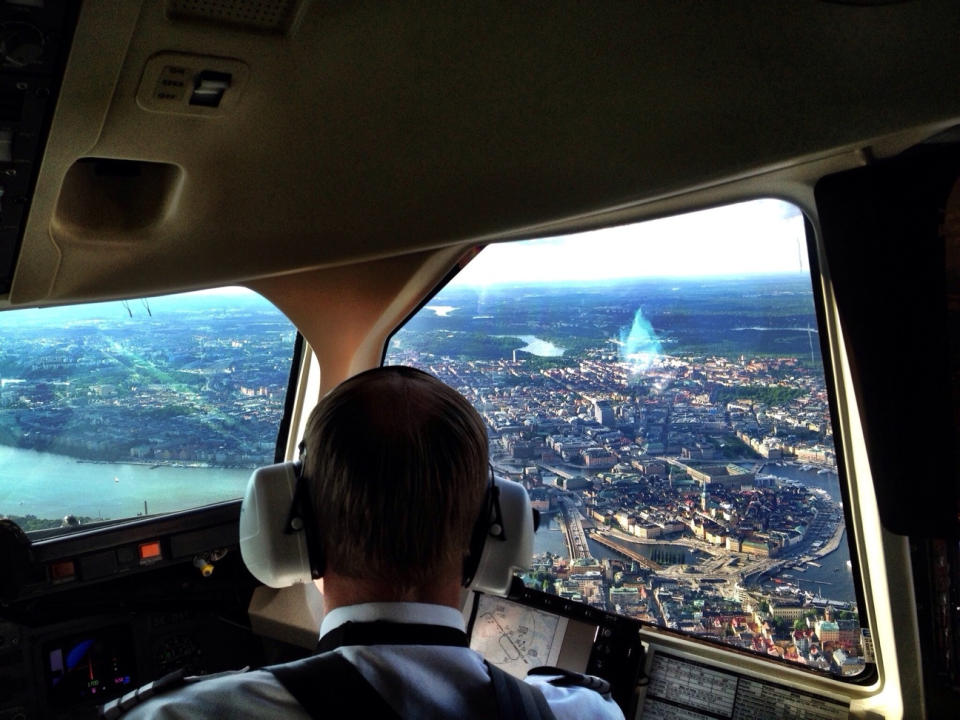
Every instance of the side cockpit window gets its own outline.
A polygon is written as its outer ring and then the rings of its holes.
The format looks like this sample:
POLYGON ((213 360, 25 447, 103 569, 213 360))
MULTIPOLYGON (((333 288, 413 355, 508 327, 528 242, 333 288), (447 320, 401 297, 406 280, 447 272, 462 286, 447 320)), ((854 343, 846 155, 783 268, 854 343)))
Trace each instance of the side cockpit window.
POLYGON ((0 314, 0 516, 9 516, 28 531, 78 527, 132 517, 182 510, 242 496, 251 468, 273 462, 297 332, 288 319, 260 295, 239 287, 177 295, 45 309, 12 310, 0 314))
POLYGON ((489 246, 392 336, 385 363, 415 365, 440 377, 470 399, 487 424, 494 472, 524 483, 545 520, 537 535, 534 563, 522 576, 528 586, 690 635, 845 677, 860 675, 873 660, 846 532, 845 515, 803 216, 795 206, 776 200, 758 200, 666 219, 568 236, 489 246))

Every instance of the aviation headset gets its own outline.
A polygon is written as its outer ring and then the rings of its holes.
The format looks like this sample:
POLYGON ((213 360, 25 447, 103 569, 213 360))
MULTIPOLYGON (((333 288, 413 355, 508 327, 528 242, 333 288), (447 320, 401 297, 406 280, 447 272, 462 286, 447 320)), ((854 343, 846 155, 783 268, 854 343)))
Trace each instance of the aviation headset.
MULTIPOLYGON (((248 569, 259 581, 277 589, 322 577, 325 570, 325 556, 317 531, 310 499, 309 482, 303 478, 303 455, 298 461, 271 465, 255 470, 250 478, 242 504, 239 525, 241 555, 248 569)), ((539 521, 538 512, 532 509, 525 489, 520 484, 496 478, 491 467, 482 509, 474 525, 463 570, 463 586, 504 597, 508 592, 515 569, 529 568, 533 547, 533 536, 539 521)))

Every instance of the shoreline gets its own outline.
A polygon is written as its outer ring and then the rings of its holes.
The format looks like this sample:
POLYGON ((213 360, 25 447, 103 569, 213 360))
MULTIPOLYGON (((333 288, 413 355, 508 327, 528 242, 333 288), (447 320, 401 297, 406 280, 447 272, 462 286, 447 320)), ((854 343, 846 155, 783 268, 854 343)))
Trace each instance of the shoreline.
POLYGON ((140 467, 147 467, 151 469, 164 468, 193 469, 218 470, 250 470, 251 472, 259 466, 221 466, 211 465, 207 463, 169 462, 160 461, 112 460, 97 460, 77 458, 65 455, 58 455, 58 457, 63 457, 71 459, 78 463, 86 464, 107 465, 126 465, 140 467))
POLYGON ((31 452, 69 460, 81 464, 110 465, 120 465, 140 467, 147 467, 151 469, 162 468, 221 470, 247 470, 251 471, 263 465, 271 464, 273 460, 265 460, 264 463, 250 466, 244 465, 214 465, 201 461, 180 461, 158 460, 99 459, 85 458, 33 448, 0 443, 0 449, 5 448, 15 451, 31 452))

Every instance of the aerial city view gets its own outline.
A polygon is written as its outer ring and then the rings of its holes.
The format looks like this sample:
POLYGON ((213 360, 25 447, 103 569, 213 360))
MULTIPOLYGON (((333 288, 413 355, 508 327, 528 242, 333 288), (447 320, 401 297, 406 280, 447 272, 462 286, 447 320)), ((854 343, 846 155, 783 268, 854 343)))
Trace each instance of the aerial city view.
MULTIPOLYGON (((860 628, 809 270, 803 272, 717 276, 608 278, 603 281, 451 283, 393 336, 385 362, 418 366, 440 377, 471 400, 488 425, 491 462, 497 474, 524 483, 545 519, 537 536, 534 566, 522 577, 532 587, 651 623, 839 675, 857 675, 872 658, 869 631, 860 628)), ((490 266, 514 267, 509 258, 499 257, 490 266)))
POLYGON ((200 293, 151 299, 0 313, 0 515, 8 514, 28 530, 58 526, 68 514, 80 522, 114 519, 187 508, 241 496, 251 469, 273 462, 296 334, 290 322, 266 300, 248 291, 229 290, 222 293, 200 293))

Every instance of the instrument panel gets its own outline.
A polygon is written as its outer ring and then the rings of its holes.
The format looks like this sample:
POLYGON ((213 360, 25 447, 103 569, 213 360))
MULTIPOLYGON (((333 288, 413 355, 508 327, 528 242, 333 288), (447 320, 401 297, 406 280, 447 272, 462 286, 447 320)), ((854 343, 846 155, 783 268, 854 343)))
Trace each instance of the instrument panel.
MULTIPOLYGON (((29 568, 0 606, 0 720, 95 718, 100 705, 178 669, 193 676, 287 661, 309 654, 309 650, 253 633, 248 610, 257 583, 246 570, 237 547, 238 501, 173 515, 132 520, 122 525, 81 529, 69 535, 0 548, 0 565, 17 563, 17 553, 28 552, 29 568)), ((850 702, 792 688, 763 677, 737 672, 690 655, 649 644, 638 621, 524 587, 518 578, 507 599, 472 592, 463 610, 473 648, 503 669, 522 678, 533 667, 548 665, 602 677, 610 683, 612 695, 628 717, 640 720, 747 720, 770 717, 829 720, 847 717, 850 702)))
POLYGON ((628 718, 639 720, 765 720, 772 717, 794 720, 841 720, 849 716, 849 701, 802 690, 706 662, 642 641, 640 622, 534 590, 515 582, 509 600, 478 594, 467 607, 472 648, 483 654, 489 662, 521 678, 533 667, 548 665, 602 677, 610 683, 611 694, 628 718))
MULTIPOLYGON (((95 718, 99 705, 181 667, 191 676, 292 659, 307 652, 253 634, 246 611, 256 583, 243 566, 237 546, 238 503, 226 503, 177 516, 140 519, 115 527, 101 527, 34 542, 29 548, 29 569, 13 598, 0 605, 0 720, 26 720, 34 718, 95 718)), ((17 550, 5 547, 6 562, 17 550)))

